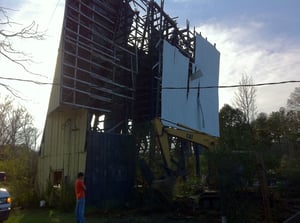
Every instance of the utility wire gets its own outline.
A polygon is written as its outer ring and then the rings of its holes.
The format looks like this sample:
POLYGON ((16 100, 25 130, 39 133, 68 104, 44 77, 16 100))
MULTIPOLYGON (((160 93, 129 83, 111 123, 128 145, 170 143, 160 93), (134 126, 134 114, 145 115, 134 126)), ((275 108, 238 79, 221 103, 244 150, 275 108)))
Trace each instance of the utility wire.
MULTIPOLYGON (((188 88, 190 89, 201 89, 218 88, 228 88, 245 87, 256 87, 265 86, 276 85, 292 83, 300 83, 300 80, 290 80, 288 81, 271 82, 261 83, 254 84, 250 84, 242 85, 244 84, 231 85, 227 85, 209 86, 191 87, 188 88)), ((170 90, 174 90, 187 89, 187 87, 164 87, 161 89, 170 90)))
POLYGON ((48 29, 51 24, 54 17, 54 15, 57 9, 60 2, 60 0, 58 0, 55 7, 52 12, 48 22, 47 29, 48 29))
MULTIPOLYGON (((300 83, 300 80, 287 80, 289 81, 270 82, 253 84, 249 84, 243 85, 239 84, 233 85, 228 85, 210 86, 191 87, 188 88, 191 89, 199 89, 220 88, 227 88, 246 87, 258 87, 263 86, 278 85, 292 83, 300 83)), ((36 84, 41 85, 60 85, 59 83, 45 82, 37 81, 26 79, 14 78, 4 77, 0 76, 0 79, 12 81, 27 82, 36 84)), ((170 90, 176 90, 187 89, 187 87, 164 87, 161 89, 170 90)))

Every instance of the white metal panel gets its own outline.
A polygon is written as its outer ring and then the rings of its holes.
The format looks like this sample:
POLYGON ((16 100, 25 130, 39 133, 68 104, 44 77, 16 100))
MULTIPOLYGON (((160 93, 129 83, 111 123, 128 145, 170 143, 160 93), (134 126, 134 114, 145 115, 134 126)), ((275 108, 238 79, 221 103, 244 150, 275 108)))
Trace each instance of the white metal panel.
POLYGON ((162 109, 161 113, 162 118, 171 121, 178 122, 180 116, 180 121, 182 121, 184 110, 183 108, 187 105, 186 95, 186 89, 181 90, 175 89, 164 89, 167 87, 172 87, 176 88, 185 87, 187 83, 188 71, 188 59, 180 53, 178 49, 168 43, 168 42, 164 41, 163 54, 163 63, 162 92, 162 109))
MULTIPOLYGON (((220 54, 214 46, 200 36, 197 36, 196 41, 195 60, 195 64, 193 64, 193 72, 188 84, 188 58, 181 54, 177 48, 165 41, 163 51, 163 66, 162 89, 162 108, 161 115, 163 119, 173 122, 183 124, 190 127, 214 136, 219 136, 218 93, 218 88, 204 88, 208 86, 218 86, 219 72, 219 62, 220 54), (167 89, 171 87, 174 89, 167 89)), ((164 123, 167 125, 172 125, 169 123, 164 123)))
POLYGON ((210 86, 218 86, 219 78, 219 68, 220 54, 218 50, 214 46, 201 36, 196 36, 195 68, 201 70, 203 75, 199 78, 201 90, 200 91, 200 102, 202 109, 203 113, 203 117, 204 123, 200 126, 200 130, 215 136, 219 136, 219 107, 218 88, 204 88, 210 86))

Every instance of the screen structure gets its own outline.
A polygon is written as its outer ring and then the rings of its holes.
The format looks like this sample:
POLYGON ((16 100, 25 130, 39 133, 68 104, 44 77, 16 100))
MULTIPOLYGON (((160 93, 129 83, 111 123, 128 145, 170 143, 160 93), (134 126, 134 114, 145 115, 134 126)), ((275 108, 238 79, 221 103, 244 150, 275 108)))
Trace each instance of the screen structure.
POLYGON ((218 91, 219 69, 220 53, 214 46, 201 36, 197 34, 196 38, 195 57, 195 61, 192 65, 192 72, 189 76, 189 59, 185 56, 175 47, 166 41, 164 41, 163 52, 162 94, 161 107, 162 111, 161 112, 162 119, 165 125, 178 127, 171 123, 179 123, 202 132, 215 136, 219 136, 219 112, 218 91))

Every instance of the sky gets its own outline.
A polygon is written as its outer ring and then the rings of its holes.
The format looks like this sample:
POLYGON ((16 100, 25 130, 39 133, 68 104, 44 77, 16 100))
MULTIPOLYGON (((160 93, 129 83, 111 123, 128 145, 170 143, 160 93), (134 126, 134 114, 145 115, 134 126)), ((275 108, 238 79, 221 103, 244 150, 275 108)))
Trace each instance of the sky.
MULTIPOLYGON (((295 0, 192 0, 165 0, 164 9, 172 18, 178 17, 176 20, 179 27, 185 27, 188 19, 191 28, 195 26, 195 30, 208 39, 211 43, 215 43, 221 55, 220 62, 219 85, 237 85, 243 74, 251 77, 254 83, 269 83, 294 80, 300 81, 300 1, 295 0)), ((12 86, 22 98, 14 98, 18 104, 26 107, 34 119, 35 126, 42 131, 46 117, 51 89, 51 84, 41 85, 30 83, 2 79, 6 77, 24 79, 29 79, 46 83, 52 83, 62 25, 64 9, 64 0, 49 0, 45 1, 35 0, 0 0, 0 7, 6 7, 11 21, 16 22, 16 26, 28 25, 35 21, 40 31, 44 31, 46 35, 45 40, 22 40, 13 42, 15 48, 26 53, 35 63, 26 63, 27 69, 40 75, 29 74, 19 67, 0 56, 0 82, 12 86)), ((285 107, 287 99, 296 87, 300 86, 300 83, 290 83, 288 84, 272 85, 257 87, 256 100, 258 113, 263 112, 269 114, 274 111, 278 111, 280 107, 285 107)), ((233 105, 236 88, 219 89, 219 109, 225 104, 233 105)), ((0 93, 1 99, 6 95, 14 96, 0 85, 0 93)))

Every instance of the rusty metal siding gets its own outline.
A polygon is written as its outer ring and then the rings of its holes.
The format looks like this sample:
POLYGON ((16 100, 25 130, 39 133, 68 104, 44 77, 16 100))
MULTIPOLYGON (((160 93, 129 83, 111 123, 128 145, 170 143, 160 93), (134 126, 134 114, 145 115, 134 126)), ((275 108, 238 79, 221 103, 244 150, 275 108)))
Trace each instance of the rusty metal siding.
POLYGON ((136 150, 133 137, 127 135, 123 135, 89 132, 87 139, 87 159, 86 174, 87 196, 87 201, 90 205, 102 208, 110 208, 117 207, 126 203, 132 198, 135 178, 136 156, 136 150))

